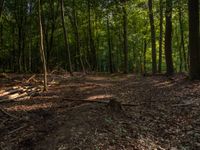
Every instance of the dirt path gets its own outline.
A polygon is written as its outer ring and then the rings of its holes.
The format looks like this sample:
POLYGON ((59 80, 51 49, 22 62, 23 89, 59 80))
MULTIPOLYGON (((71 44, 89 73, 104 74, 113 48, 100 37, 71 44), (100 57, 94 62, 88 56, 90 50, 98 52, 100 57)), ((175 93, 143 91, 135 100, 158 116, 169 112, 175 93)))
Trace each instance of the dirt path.
POLYGON ((141 150, 146 149, 200 149, 200 91, 200 82, 190 82, 186 80, 184 76, 179 75, 172 78, 160 77, 143 77, 132 75, 114 75, 110 76, 102 75, 94 75, 85 77, 72 77, 56 76, 53 78, 55 82, 46 93, 40 93, 31 97, 32 99, 9 103, 0 104, 1 107, 8 112, 18 117, 19 119, 11 118, 0 112, 0 117, 2 121, 0 124, 0 144, 2 149, 44 149, 53 150, 57 149, 61 150, 70 149, 135 149, 141 150), (136 104, 139 106, 129 107, 123 107, 123 112, 113 112, 106 104, 87 103, 74 100, 82 99, 103 101, 107 101, 113 97, 122 103, 131 104, 136 104), (66 98, 74 101, 67 101, 66 98))

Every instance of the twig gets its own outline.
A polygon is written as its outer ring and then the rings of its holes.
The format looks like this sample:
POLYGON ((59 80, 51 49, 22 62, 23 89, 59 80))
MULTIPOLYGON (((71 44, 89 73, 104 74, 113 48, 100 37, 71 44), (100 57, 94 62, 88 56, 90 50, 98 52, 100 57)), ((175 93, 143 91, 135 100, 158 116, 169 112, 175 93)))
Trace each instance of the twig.
POLYGON ((109 102, 107 101, 100 101, 96 99, 94 100, 82 99, 68 98, 64 98, 61 100, 69 101, 78 102, 91 103, 101 103, 106 104, 109 102))
POLYGON ((32 81, 33 77, 34 79, 36 75, 35 74, 33 75, 27 80, 26 79, 26 83, 29 83, 31 79, 32 81))
POLYGON ((8 133, 8 135, 12 134, 26 127, 27 127, 27 123, 26 125, 20 127, 8 133))
POLYGON ((189 103, 187 104, 176 104, 171 106, 174 107, 180 107, 193 106, 194 107, 195 106, 199 107, 200 106, 194 103, 189 103))
POLYGON ((2 108, 0 106, 0 111, 12 118, 19 119, 18 117, 7 112, 2 108))

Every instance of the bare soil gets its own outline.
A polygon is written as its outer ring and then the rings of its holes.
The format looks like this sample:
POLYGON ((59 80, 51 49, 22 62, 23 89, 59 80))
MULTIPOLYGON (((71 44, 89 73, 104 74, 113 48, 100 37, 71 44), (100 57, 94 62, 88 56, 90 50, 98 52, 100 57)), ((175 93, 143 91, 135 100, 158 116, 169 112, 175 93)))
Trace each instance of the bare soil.
POLYGON ((41 75, 34 76, 34 80, 27 80, 33 75, 25 75, 9 74, 8 77, 2 77, 0 81, 0 149, 5 150, 79 150, 95 149, 98 150, 118 150, 122 149, 127 150, 150 150, 155 149, 162 150, 167 149, 200 150, 200 81, 195 81, 191 82, 185 76, 180 74, 173 77, 155 76, 143 77, 135 75, 123 75, 119 74, 109 75, 101 74, 85 76, 77 72, 73 78, 66 74, 53 74, 48 76, 49 84, 48 92, 43 92, 35 89, 42 89, 42 79, 41 75), (10 95, 6 96, 7 101, 1 102, 5 97, 5 93, 15 86, 34 90, 28 92, 29 97, 19 98, 9 101, 10 95), (122 105, 122 110, 113 111, 107 104, 112 98, 126 105, 122 105), (106 103, 90 103, 83 100, 100 101, 106 103))

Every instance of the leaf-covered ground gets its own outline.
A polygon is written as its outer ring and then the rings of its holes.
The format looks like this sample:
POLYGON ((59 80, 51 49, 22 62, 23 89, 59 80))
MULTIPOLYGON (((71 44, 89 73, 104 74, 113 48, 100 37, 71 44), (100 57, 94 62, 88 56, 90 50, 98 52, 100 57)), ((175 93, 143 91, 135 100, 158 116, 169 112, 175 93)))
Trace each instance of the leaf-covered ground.
POLYGON ((195 81, 191 82, 183 75, 179 75, 169 78, 162 76, 148 77, 144 77, 133 75, 91 75, 83 76, 77 73, 74 78, 65 74, 61 75, 53 75, 49 76, 49 92, 40 92, 36 89, 41 87, 41 76, 37 74, 33 81, 25 82, 31 75, 24 76, 16 75, 9 75, 9 78, 1 78, 0 123, 0 149, 27 150, 36 149, 53 150, 84 149, 108 149, 110 150, 123 149, 149 150, 154 149, 172 149, 191 150, 200 149, 200 81, 195 81), (13 101, 1 102, 4 97, 5 100, 4 92, 13 87, 17 87, 29 89, 30 98, 18 98, 13 101), (123 106, 123 111, 114 111, 109 108, 107 104, 101 103, 89 103, 78 100, 103 101, 107 103, 112 97, 124 104, 135 104, 132 106, 123 106), (30 92, 33 88, 36 92, 30 92))

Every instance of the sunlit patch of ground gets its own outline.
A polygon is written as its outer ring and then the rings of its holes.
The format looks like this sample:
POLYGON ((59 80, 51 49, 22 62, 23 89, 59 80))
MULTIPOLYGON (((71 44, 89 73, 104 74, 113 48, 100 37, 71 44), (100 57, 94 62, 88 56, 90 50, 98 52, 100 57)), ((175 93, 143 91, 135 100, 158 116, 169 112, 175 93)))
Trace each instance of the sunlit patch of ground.
MULTIPOLYGON (((163 76, 149 77, 145 77, 133 75, 122 75, 118 74, 110 75, 92 75, 84 76, 75 72, 75 77, 70 77, 69 74, 57 75, 49 75, 49 92, 41 92, 42 81, 42 76, 37 75, 35 80, 27 85, 32 89, 39 87, 40 91, 36 91, 28 98, 18 99, 0 104, 1 111, 0 112, 0 148, 5 149, 46 149, 50 150, 61 149, 133 149, 141 150, 146 149, 200 149, 200 116, 199 118, 200 111, 199 107, 200 101, 200 81, 191 82, 186 80, 184 76, 178 75, 172 78, 168 78, 163 76), (106 104, 89 103, 83 101, 88 100, 92 101, 99 100, 103 101, 111 99, 113 97, 124 104, 139 104, 136 106, 123 107, 123 112, 113 112, 106 104)), ((2 98, 6 96, 7 100, 12 99, 9 95, 14 95, 7 90, 16 87, 24 92, 30 89, 23 83, 33 75, 24 76, 11 74, 8 81, 12 83, 6 83, 1 89, 0 93, 2 98), (13 85, 13 78, 17 80, 13 85)))

